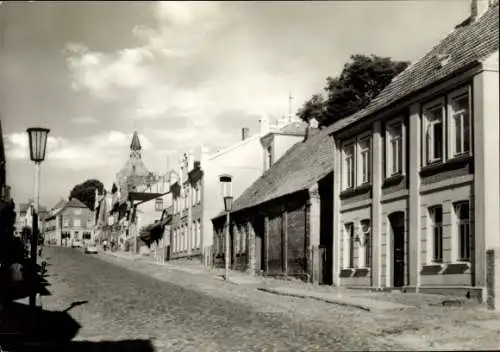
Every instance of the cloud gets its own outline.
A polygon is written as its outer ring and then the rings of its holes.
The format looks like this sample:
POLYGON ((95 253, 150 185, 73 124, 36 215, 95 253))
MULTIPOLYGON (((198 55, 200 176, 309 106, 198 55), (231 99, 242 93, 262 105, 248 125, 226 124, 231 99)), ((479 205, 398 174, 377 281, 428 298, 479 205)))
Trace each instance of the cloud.
POLYGON ((152 53, 146 48, 127 48, 114 53, 109 54, 100 52, 93 52, 83 45, 78 43, 67 43, 65 50, 70 55, 67 59, 67 64, 72 80, 71 86, 74 91, 86 91, 97 98, 108 99, 116 97, 116 93, 115 88, 124 89, 132 89, 144 86, 148 82, 154 79, 149 71, 140 64, 152 59, 152 53))
POLYGON ((96 119, 91 117, 85 116, 81 117, 80 117, 72 119, 71 122, 75 123, 76 124, 97 124, 99 121, 96 119))
MULTIPOLYGON (((127 160, 127 155, 132 135, 117 131, 111 131, 78 139, 74 139, 70 140, 65 138, 48 136, 46 159, 52 166, 63 169, 76 170, 94 169, 115 164, 119 166, 127 160)), ((6 135, 6 154, 9 159, 29 160, 28 136, 24 133, 13 133, 6 135)), ((152 143, 146 136, 142 135, 140 140, 143 150, 151 152, 154 148, 152 143)))

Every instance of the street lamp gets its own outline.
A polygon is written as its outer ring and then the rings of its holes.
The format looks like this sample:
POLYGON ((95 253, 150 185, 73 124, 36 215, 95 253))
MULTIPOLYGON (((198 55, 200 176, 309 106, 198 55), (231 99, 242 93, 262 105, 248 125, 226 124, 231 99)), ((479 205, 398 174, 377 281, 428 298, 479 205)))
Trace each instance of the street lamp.
MULTIPOLYGON (((28 128, 27 131, 29 138, 30 158, 35 164, 35 176, 34 201, 32 223, 31 255, 31 260, 33 271, 33 278, 34 280, 37 261, 37 252, 38 230, 38 219, 39 199, 40 177, 40 164, 45 159, 47 140, 49 129, 36 127, 34 128, 28 128)), ((30 293, 29 303, 32 308, 36 305, 36 286, 33 281, 33 288, 30 293)))
POLYGON ((229 268, 230 254, 229 250, 230 242, 230 210, 231 212, 233 198, 232 193, 232 176, 225 174, 219 176, 219 179, 221 187, 221 193, 223 198, 224 204, 224 208, 226 212, 226 222, 225 245, 225 280, 229 280, 229 268))

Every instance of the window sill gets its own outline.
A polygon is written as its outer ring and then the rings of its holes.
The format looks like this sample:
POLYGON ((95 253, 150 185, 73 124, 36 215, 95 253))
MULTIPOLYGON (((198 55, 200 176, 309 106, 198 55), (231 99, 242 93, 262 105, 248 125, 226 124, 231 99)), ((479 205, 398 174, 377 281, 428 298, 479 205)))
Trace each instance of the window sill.
POLYGON ((372 186, 372 184, 370 183, 366 183, 364 184, 354 188, 350 188, 346 189, 340 193, 340 198, 343 199, 349 197, 355 196, 357 195, 365 192, 371 190, 372 186))
POLYGON ((420 173, 421 176, 426 176, 448 170, 448 169, 462 166, 472 162, 474 158, 469 154, 464 154, 445 161, 446 162, 438 161, 434 162, 425 166, 421 168, 420 173))
POLYGON ((453 262, 455 263, 451 263, 447 264, 445 270, 441 273, 446 275, 459 274, 463 274, 468 270, 471 268, 471 264, 468 262, 453 262))
POLYGON ((443 263, 430 263, 422 266, 420 273, 422 275, 435 275, 440 274, 443 270, 445 266, 443 263))
POLYGON ((400 174, 395 174, 388 177, 384 180, 382 187, 388 187, 393 186, 400 183, 405 177, 406 176, 402 173, 398 173, 400 174))

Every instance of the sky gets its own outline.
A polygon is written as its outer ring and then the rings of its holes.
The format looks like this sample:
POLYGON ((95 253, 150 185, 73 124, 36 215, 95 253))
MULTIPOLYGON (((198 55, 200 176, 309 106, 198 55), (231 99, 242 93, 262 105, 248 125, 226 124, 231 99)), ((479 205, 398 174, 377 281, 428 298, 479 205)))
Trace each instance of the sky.
POLYGON ((311 94, 322 91, 327 76, 337 76, 351 54, 374 54, 399 60, 415 61, 468 16, 470 0, 365 1, 279 2, 6 2, 0 3, 0 113, 7 156, 7 178, 16 204, 27 201, 33 195, 34 165, 29 161, 26 128, 36 126, 50 128, 47 156, 41 167, 40 203, 51 208, 61 197, 67 197, 73 186, 90 178, 99 178, 109 190, 118 171, 128 158, 132 132, 138 130, 143 150, 143 158, 150 171, 161 173, 174 166, 180 154, 203 145, 215 152, 240 140, 242 127, 249 127, 251 134, 258 132, 258 119, 265 114, 273 120, 288 113, 288 96, 291 91, 293 114, 311 94))

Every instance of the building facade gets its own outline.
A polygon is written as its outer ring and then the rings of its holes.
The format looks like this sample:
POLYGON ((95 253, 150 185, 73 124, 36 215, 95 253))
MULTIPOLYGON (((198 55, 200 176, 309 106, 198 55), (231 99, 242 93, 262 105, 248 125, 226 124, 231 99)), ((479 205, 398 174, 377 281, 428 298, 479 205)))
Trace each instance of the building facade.
POLYGON ((58 246, 70 246, 76 241, 80 241, 83 245, 94 242, 93 230, 95 223, 94 214, 87 206, 76 198, 65 200, 63 204, 58 203, 57 208, 50 212, 45 219, 45 240, 47 244, 58 246))
POLYGON ((348 287, 397 288, 424 291, 446 291, 482 295, 486 284, 486 249, 500 247, 499 224, 499 151, 498 2, 478 14, 475 0, 472 15, 423 57, 395 78, 365 109, 332 126, 331 132, 335 141, 334 214, 334 242, 333 281, 335 285, 348 287))
POLYGON ((187 153, 178 169, 178 173, 182 181, 175 182, 172 186, 173 208, 171 245, 172 249, 171 259, 192 258, 200 258, 205 265, 210 265, 213 259, 213 227, 211 219, 223 209, 223 203, 220 191, 219 176, 223 174, 231 174, 233 178, 232 186, 233 194, 236 198, 293 145, 304 138, 306 126, 304 123, 293 120, 282 120, 277 124, 270 127, 268 117, 262 117, 260 132, 252 136, 248 136, 248 129, 242 129, 242 140, 226 149, 211 154, 207 148, 201 147, 200 161, 195 161, 192 153, 187 153))
MULTIPOLYGON (((34 206, 33 201, 26 203, 20 203, 16 219, 16 228, 19 233, 26 227, 31 229, 32 227, 34 206)), ((40 205, 38 213, 38 226, 40 233, 44 234, 44 220, 46 216, 48 216, 49 212, 45 206, 40 205)))
MULTIPOLYGON (((333 164, 332 158, 333 142, 326 130, 309 132, 307 139, 295 144, 289 151, 258 179, 234 202, 230 216, 229 248, 231 269, 266 275, 295 277, 306 281, 329 284, 331 280, 332 230, 333 164)), ((226 215, 222 213, 213 219, 214 237, 215 266, 224 266, 226 246, 226 215)))
POLYGON ((96 232, 100 243, 105 240, 118 249, 129 251, 133 250, 138 252, 147 248, 149 243, 144 242, 141 233, 147 227, 162 218, 163 212, 171 203, 169 175, 156 174, 148 170, 142 159, 142 149, 137 131, 134 131, 130 147, 129 159, 116 175, 116 182, 109 193, 106 189, 102 195, 96 193, 95 217, 96 221, 96 232))

